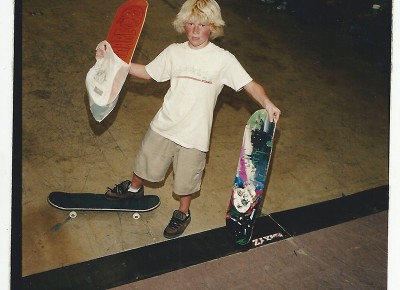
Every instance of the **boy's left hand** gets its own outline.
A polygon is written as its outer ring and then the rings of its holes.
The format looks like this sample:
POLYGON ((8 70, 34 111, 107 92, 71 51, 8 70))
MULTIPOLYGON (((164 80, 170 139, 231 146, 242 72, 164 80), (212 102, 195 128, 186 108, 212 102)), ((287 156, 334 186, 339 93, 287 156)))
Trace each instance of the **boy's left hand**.
POLYGON ((273 122, 277 123, 281 114, 280 108, 279 110, 270 100, 265 100, 264 105, 265 110, 268 112, 269 120, 270 122, 275 121, 273 122))
POLYGON ((279 119, 281 112, 272 102, 268 97, 265 92, 262 86, 254 81, 251 81, 251 82, 244 86, 244 88, 268 113, 269 117, 269 121, 277 123, 279 119))

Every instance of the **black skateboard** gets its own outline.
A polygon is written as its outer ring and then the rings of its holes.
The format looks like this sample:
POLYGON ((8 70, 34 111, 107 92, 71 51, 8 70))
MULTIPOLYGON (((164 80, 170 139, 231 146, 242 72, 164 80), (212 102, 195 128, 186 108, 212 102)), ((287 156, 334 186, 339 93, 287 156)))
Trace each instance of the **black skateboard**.
POLYGON ((134 212, 133 217, 135 219, 141 218, 139 212, 145 212, 153 210, 160 205, 160 200, 158 196, 154 195, 146 195, 139 199, 129 198, 114 200, 107 199, 104 194, 85 193, 51 192, 48 197, 49 204, 58 209, 69 211, 71 211, 69 216, 74 219, 77 215, 76 211, 111 211, 134 212))

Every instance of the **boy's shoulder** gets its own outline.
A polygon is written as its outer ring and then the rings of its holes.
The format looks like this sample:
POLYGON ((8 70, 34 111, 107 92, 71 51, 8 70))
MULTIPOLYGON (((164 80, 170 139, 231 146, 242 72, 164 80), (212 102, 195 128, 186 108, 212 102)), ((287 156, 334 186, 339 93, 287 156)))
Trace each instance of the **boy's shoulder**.
POLYGON ((234 57, 234 55, 228 50, 219 46, 212 42, 210 42, 209 47, 210 45, 210 50, 211 50, 218 54, 223 55, 227 57, 234 57))

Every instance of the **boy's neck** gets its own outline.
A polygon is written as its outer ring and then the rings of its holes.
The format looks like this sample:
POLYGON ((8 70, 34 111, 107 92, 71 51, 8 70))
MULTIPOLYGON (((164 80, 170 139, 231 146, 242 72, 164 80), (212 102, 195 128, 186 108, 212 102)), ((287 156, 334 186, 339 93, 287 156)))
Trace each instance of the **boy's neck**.
POLYGON ((189 48, 195 50, 200 50, 205 48, 212 42, 208 41, 199 47, 198 46, 194 46, 189 42, 191 41, 187 41, 188 45, 189 48))

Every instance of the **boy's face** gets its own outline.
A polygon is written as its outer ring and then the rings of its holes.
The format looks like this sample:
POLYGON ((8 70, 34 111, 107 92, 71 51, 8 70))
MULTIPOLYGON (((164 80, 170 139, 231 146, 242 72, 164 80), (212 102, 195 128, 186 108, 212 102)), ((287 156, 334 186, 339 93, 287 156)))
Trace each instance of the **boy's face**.
POLYGON ((185 24, 184 28, 185 30, 186 36, 189 42, 189 46, 193 49, 199 49, 205 47, 209 43, 209 39, 211 32, 211 28, 209 24, 208 23, 204 23, 191 17, 185 24))

